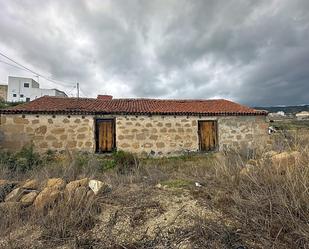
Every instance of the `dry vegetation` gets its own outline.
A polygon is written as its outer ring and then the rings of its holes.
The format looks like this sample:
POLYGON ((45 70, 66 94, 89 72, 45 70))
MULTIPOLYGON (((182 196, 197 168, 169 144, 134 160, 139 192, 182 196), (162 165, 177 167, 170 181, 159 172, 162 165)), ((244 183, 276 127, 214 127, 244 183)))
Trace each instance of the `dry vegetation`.
POLYGON ((22 181, 35 178, 43 182, 50 177, 60 177, 68 182, 72 180, 86 177, 98 179, 111 185, 113 190, 101 194, 91 199, 83 198, 75 198, 65 201, 60 199, 54 207, 42 213, 34 212, 33 207, 22 208, 17 205, 0 203, 0 248, 178 248, 309 248, 309 146, 307 134, 277 134, 273 146, 277 153, 284 152, 281 157, 267 151, 257 151, 249 153, 232 152, 203 155, 188 155, 182 157, 138 160, 130 154, 118 153, 110 157, 65 153, 61 155, 55 155, 51 152, 41 156, 37 155, 29 147, 16 155, 2 153, 0 179, 9 179, 13 181, 22 181), (300 152, 293 155, 292 151, 300 152))

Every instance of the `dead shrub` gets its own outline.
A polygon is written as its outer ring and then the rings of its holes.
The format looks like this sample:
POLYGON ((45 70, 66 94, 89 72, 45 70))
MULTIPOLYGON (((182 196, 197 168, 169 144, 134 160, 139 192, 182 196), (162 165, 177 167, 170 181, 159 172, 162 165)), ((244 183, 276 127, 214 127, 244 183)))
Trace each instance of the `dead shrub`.
POLYGON ((128 152, 120 151, 116 151, 118 152, 113 153, 113 158, 117 172, 121 174, 126 174, 131 173, 136 169, 137 169, 139 165, 139 161, 137 157, 133 154, 128 152))
POLYGON ((49 241, 62 242, 66 240, 71 239, 75 237, 80 233, 85 233, 93 228, 97 220, 97 216, 100 212, 100 207, 97 201, 97 199, 93 198, 89 199, 85 198, 71 198, 68 200, 64 199, 58 202, 54 207, 50 208, 46 215, 41 216, 38 222, 42 230, 41 236, 43 240, 49 241))
POLYGON ((215 221, 206 217, 197 215, 192 217, 192 225, 190 228, 190 234, 189 239, 192 244, 197 248, 223 248, 230 249, 228 248, 244 249, 249 248, 247 244, 242 237, 242 230, 231 226, 227 226, 223 220, 217 220, 215 221))
POLYGON ((0 226, 0 238, 7 235, 19 227, 23 223, 28 221, 31 216, 31 212, 28 211, 30 210, 25 209, 24 210, 20 204, 21 203, 10 202, 4 203, 6 202, 2 202, 1 204, 0 202, 0 221, 1 219, 0 226))

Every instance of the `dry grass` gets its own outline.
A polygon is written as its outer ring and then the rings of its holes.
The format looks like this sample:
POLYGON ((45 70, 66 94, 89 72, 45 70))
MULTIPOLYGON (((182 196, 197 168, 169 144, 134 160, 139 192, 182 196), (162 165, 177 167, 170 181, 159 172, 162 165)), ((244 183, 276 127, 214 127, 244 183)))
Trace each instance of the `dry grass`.
POLYGON ((274 149, 278 151, 299 151, 302 155, 294 162, 275 164, 265 156, 265 152, 261 151, 249 155, 232 152, 221 154, 195 155, 173 158, 151 159, 139 160, 130 156, 131 164, 121 168, 121 162, 127 162, 123 157, 117 161, 86 154, 76 155, 69 154, 58 155, 52 160, 24 173, 9 173, 4 169, 0 178, 7 177, 18 180, 33 177, 43 180, 52 177, 60 177, 68 181, 84 177, 90 177, 104 181, 112 185, 112 191, 99 196, 91 200, 73 200, 60 202, 48 213, 37 215, 32 209, 6 208, 0 209, 0 236, 6 244, 6 248, 27 248, 34 244, 39 248, 46 243, 50 249, 65 245, 70 248, 242 248, 309 248, 309 149, 307 136, 298 134, 281 134, 274 140, 274 149), (249 160, 257 165, 244 173, 243 169, 249 160), (201 183, 202 187, 196 187, 195 182, 201 183), (20 229, 27 231, 18 235, 20 229), (160 188, 154 187, 160 183, 160 188), (32 234, 29 241, 28 234, 32 234))
POLYGON ((88 233, 96 224, 98 215, 101 211, 98 198, 94 198, 88 199, 75 197, 70 199, 61 199, 54 207, 43 213, 39 212, 36 212, 30 208, 26 209, 15 205, 1 208, 0 212, 1 226, 1 233, 0 248, 32 248, 35 244, 36 248, 51 248, 67 244, 76 246, 79 243, 85 243, 84 239, 86 238, 90 239, 92 235, 88 233), (19 234, 15 234, 17 230, 19 234))
POLYGON ((218 165, 216 177, 222 190, 227 194, 222 197, 221 201, 225 213, 240 223, 248 236, 253 235, 257 236, 253 240, 260 240, 264 247, 288 248, 290 245, 294 248, 308 248, 309 244, 309 227, 308 223, 309 217, 309 195, 308 191, 309 183, 309 173, 308 160, 292 165, 282 165, 279 167, 266 161, 262 163, 249 173, 245 175, 239 175, 240 167, 236 165, 218 165), (229 203, 229 207, 224 206, 229 203))

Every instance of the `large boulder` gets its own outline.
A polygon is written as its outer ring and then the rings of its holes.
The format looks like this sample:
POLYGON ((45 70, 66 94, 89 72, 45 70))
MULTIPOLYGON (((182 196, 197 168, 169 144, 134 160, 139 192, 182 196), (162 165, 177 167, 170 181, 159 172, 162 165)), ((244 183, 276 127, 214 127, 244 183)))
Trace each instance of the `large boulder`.
POLYGON ((4 183, 4 184, 0 186, 0 202, 3 202, 4 201, 6 196, 17 186, 17 183, 14 182, 10 183, 12 182, 8 182, 4 183))
POLYGON ((31 192, 26 194, 20 199, 20 204, 21 202, 22 206, 30 206, 35 200, 38 195, 38 192, 34 191, 31 192))
POLYGON ((88 187, 82 186, 80 187, 79 187, 75 190, 74 195, 74 200, 78 201, 82 201, 82 200, 87 198, 88 187))
POLYGON ((69 194, 70 195, 72 195, 78 188, 83 187, 87 187, 89 182, 89 179, 87 178, 82 179, 73 181, 72 181, 66 185, 65 190, 65 192, 69 194))
POLYGON ((100 193, 105 192, 109 190, 110 190, 110 186, 107 184, 98 180, 91 180, 90 179, 88 187, 89 185, 89 187, 94 193, 96 195, 100 193))
POLYGON ((55 187, 46 187, 38 194, 33 203, 35 209, 39 211, 45 210, 44 209, 44 208, 51 207, 56 203, 61 195, 62 192, 57 188, 55 187))
POLYGON ((5 198, 5 202, 19 202, 22 197, 29 192, 26 192, 28 191, 22 188, 17 188, 15 189, 8 194, 5 198))
POLYGON ((300 152, 296 151, 287 151, 285 152, 280 153, 273 155, 271 158, 271 162, 272 160, 273 165, 278 166, 292 166, 299 161, 301 156, 300 152))
POLYGON ((55 189, 62 190, 64 189, 66 185, 64 180, 60 178, 50 178, 52 179, 48 179, 46 184, 46 188, 50 188, 55 189))
POLYGON ((40 184, 38 180, 34 179, 30 179, 26 180, 26 181, 22 187, 25 189, 29 189, 36 190, 39 188, 40 184))
POLYGON ((41 211, 45 209, 46 208, 54 206, 61 196, 66 185, 64 180, 60 178, 50 178, 52 179, 48 179, 46 183, 46 187, 35 197, 37 198, 34 197, 34 193, 32 196, 29 196, 29 203, 31 200, 31 198, 34 198, 33 206, 37 211, 41 211))

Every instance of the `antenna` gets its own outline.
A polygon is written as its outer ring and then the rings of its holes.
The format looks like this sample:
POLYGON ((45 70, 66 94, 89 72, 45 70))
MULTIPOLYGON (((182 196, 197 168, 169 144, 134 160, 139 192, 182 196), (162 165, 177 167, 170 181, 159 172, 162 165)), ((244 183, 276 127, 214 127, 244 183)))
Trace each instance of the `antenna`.
POLYGON ((76 85, 77 89, 77 98, 79 98, 80 94, 79 83, 77 81, 76 85))

